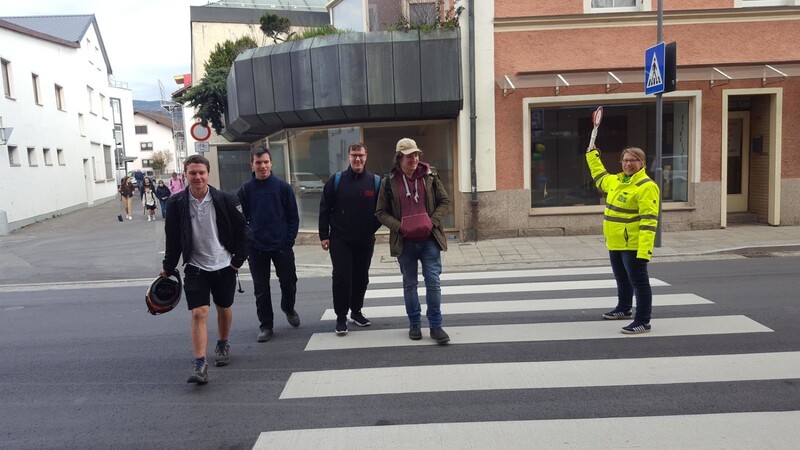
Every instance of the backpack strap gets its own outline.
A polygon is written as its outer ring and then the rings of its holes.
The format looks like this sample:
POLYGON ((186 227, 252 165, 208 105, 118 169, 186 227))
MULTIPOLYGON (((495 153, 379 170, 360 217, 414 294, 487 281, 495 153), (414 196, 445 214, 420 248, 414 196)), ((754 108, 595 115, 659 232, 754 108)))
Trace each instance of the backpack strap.
POLYGON ((377 192, 379 192, 381 182, 381 178, 379 175, 375 174, 374 173, 375 191, 377 196, 377 192))
POLYGON ((342 173, 343 172, 339 171, 335 173, 334 178, 334 183, 333 188, 334 186, 334 191, 336 191, 340 182, 342 173))

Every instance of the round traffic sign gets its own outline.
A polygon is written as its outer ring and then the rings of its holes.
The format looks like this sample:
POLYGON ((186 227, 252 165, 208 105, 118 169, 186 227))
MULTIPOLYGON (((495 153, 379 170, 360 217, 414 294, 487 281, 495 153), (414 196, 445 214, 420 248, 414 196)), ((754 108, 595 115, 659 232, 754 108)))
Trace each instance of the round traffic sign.
POLYGON ((191 136, 197 141, 202 142, 208 140, 211 136, 211 129, 207 126, 206 126, 199 122, 197 122, 191 126, 190 131, 191 136))

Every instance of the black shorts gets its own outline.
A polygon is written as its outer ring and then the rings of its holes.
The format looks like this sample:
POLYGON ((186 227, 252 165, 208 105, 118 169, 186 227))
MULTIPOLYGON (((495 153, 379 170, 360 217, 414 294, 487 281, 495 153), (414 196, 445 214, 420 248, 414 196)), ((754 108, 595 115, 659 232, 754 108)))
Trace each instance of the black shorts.
POLYGON ((210 306, 211 297, 218 307, 227 308, 232 306, 234 298, 236 281, 236 271, 230 266, 224 268, 216 271, 208 271, 202 270, 190 264, 186 264, 184 271, 184 290, 189 310, 203 306, 210 306))
POLYGON ((145 207, 147 210, 154 211, 156 209, 156 205, 145 205, 145 207))

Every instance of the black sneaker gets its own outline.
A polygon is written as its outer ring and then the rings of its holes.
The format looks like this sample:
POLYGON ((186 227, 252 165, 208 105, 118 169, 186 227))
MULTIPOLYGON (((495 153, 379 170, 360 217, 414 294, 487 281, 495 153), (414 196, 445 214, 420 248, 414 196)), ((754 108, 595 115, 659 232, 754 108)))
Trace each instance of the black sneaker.
POLYGON ((195 359, 192 364, 192 370, 190 371, 190 375, 186 383, 206 384, 208 381, 208 375, 207 370, 208 366, 205 358, 200 359, 195 359))
POLYGON ((624 327, 622 327, 621 332, 625 334, 637 334, 646 333, 650 332, 651 328, 650 324, 643 323, 641 322, 635 321, 630 324, 624 327))
POLYGON ((435 340, 439 344, 444 344, 450 341, 450 336, 440 327, 435 328, 430 328, 430 334, 431 338, 435 340))
POLYGON ((340 318, 337 318, 337 321, 335 329, 335 333, 338 335, 344 335, 348 333, 347 321, 348 320, 344 317, 340 318))
POLYGON ((615 309, 603 314, 603 319, 612 320, 630 319, 633 315, 631 311, 622 311, 615 309))
POLYGON ((215 366, 219 367, 228 365, 230 361, 230 347, 227 340, 225 341, 218 341, 215 350, 215 366))
POLYGON ((291 326, 296 328, 300 326, 300 321, 299 316, 296 311, 293 310, 293 311, 286 313, 287 320, 288 322, 291 326))
POLYGON ((265 342, 269 340, 272 336, 273 334, 273 330, 271 329, 261 329, 257 337, 257 342, 265 342))
POLYGON ((371 322, 360 312, 353 312, 350 316, 351 319, 354 324, 360 327, 366 327, 371 325, 371 322))
POLYGON ((409 338, 412 340, 421 340, 422 338, 421 328, 420 325, 413 325, 413 323, 410 327, 409 332, 409 338))

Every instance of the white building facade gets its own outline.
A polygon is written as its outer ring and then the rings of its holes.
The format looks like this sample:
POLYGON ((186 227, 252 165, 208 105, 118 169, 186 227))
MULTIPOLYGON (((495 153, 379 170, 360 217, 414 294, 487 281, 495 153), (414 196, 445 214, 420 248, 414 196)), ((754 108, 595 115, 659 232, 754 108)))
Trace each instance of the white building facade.
POLYGON ((0 18, 0 57, 4 94, 0 99, 0 126, 6 129, 5 137, 0 146, 0 235, 51 216, 62 214, 114 198, 117 186, 117 168, 115 154, 118 147, 126 147, 125 140, 133 136, 124 130, 127 124, 132 124, 132 96, 129 90, 110 82, 111 69, 94 15, 76 16, 0 18), (119 99, 118 111, 112 111, 112 98, 119 99), (58 30, 58 35, 49 34, 48 30, 58 30), (118 120, 120 131, 114 132, 118 120))
POLYGON ((133 149, 129 149, 127 156, 138 156, 129 168, 134 169, 153 169, 153 154, 162 151, 172 156, 170 162, 161 173, 170 173, 176 170, 176 164, 177 160, 172 121, 169 117, 157 113, 144 111, 134 111, 135 142, 133 149))

